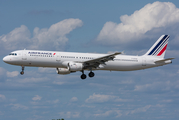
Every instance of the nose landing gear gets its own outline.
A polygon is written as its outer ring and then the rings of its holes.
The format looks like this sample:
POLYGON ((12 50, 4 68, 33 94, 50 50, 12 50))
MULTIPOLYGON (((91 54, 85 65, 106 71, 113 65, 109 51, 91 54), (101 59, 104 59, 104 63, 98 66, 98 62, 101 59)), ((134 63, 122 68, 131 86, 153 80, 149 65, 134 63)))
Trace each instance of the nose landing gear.
POLYGON ((20 73, 22 76, 24 73, 24 66, 22 66, 22 71, 20 73))

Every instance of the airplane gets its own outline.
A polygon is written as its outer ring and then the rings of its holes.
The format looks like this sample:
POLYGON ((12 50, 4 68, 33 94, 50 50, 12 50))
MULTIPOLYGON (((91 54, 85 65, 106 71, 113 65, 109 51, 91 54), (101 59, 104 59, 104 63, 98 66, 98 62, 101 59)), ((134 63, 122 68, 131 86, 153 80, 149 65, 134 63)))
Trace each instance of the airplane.
POLYGON ((11 52, 11 53, 3 58, 3 62, 13 65, 21 66, 23 70, 19 73, 22 75, 24 74, 24 68, 25 66, 36 67, 43 67, 56 68, 57 75, 58 74, 64 74, 62 75, 69 74, 75 72, 80 71, 82 72, 81 79, 86 79, 86 74, 84 74, 85 69, 86 70, 90 71, 88 75, 90 77, 94 77, 95 75, 93 71, 97 70, 118 71, 129 71, 145 69, 155 67, 161 66, 172 63, 172 59, 174 59, 175 58, 170 58, 164 59, 165 54, 168 43, 169 37, 169 35, 162 35, 154 44, 144 55, 140 56, 135 56, 123 55, 122 52, 117 52, 110 54, 105 54, 87 53, 67 52, 49 51, 29 50, 23 49, 25 50, 19 50, 11 52))

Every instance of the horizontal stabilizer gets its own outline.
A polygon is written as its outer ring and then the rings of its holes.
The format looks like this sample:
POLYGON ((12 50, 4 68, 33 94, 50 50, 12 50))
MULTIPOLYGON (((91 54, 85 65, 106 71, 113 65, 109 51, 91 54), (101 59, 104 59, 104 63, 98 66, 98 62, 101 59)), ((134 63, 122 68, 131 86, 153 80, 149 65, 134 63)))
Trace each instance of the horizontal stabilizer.
POLYGON ((157 63, 164 62, 169 60, 176 59, 174 58, 166 58, 168 59, 159 60, 154 62, 157 63))

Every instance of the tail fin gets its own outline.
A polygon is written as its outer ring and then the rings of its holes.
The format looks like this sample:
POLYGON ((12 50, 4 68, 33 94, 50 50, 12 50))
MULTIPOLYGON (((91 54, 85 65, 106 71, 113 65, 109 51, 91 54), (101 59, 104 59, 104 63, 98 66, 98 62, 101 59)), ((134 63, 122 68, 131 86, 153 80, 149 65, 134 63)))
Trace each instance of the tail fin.
POLYGON ((166 49, 168 44, 169 37, 171 36, 168 35, 162 35, 155 43, 148 51, 145 55, 146 56, 156 56, 162 58, 164 58, 166 49))

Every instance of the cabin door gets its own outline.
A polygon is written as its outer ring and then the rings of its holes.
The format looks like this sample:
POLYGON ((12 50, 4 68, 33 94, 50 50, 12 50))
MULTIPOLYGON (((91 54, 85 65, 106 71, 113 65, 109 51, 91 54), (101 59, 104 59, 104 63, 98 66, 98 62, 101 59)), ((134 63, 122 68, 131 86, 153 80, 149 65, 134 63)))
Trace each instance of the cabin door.
POLYGON ((22 52, 22 60, 27 60, 27 54, 25 50, 23 51, 22 52))
POLYGON ((61 59, 60 53, 57 53, 56 57, 56 61, 59 62, 61 61, 60 57, 61 59))

